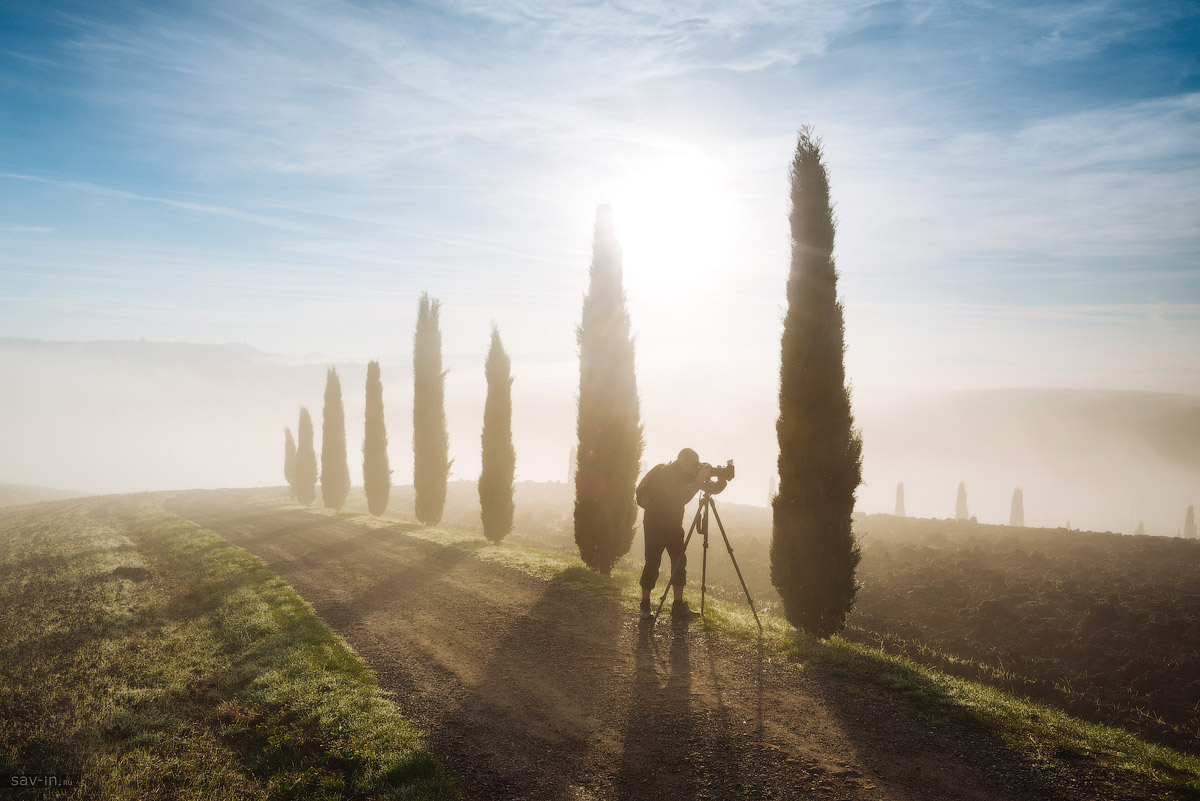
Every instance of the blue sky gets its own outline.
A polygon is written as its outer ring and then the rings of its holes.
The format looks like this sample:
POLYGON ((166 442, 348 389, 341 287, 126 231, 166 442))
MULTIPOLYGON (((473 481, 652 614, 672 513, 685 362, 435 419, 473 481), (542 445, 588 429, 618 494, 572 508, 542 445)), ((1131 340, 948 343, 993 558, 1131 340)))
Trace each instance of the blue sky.
POLYGON ((1200 393, 1200 12, 1194 3, 814 2, 581 4, 521 2, 392 3, 236 2, 0 3, 0 337, 244 342, 277 353, 345 359, 406 358, 420 292, 443 299, 447 352, 469 365, 482 360, 491 321, 497 320, 517 367, 552 364, 527 382, 564 395, 569 420, 578 318, 596 203, 612 202, 622 242, 649 430, 678 403, 678 385, 704 366, 740 380, 718 392, 723 401, 774 396, 787 253, 787 168, 799 126, 810 123, 824 139, 839 223, 837 253, 847 317, 848 369, 862 405, 886 392, 989 386, 1086 386, 1200 393))

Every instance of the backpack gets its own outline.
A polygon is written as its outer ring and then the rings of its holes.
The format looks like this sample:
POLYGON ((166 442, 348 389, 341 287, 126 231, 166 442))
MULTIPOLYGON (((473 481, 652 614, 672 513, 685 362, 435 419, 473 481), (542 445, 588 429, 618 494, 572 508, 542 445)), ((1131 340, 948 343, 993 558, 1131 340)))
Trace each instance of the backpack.
POLYGON ((637 505, 643 509, 647 508, 647 503, 653 492, 653 486, 656 482, 656 477, 661 470, 665 468, 665 465, 659 464, 652 468, 643 478, 636 488, 635 496, 637 505))

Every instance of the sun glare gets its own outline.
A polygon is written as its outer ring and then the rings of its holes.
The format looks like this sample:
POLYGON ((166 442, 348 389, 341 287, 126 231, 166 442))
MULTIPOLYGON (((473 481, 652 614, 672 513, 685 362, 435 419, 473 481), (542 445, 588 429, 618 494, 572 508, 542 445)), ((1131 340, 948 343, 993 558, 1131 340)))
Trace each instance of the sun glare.
POLYGON ((727 189, 722 164, 701 151, 688 149, 668 153, 630 168, 625 175, 616 177, 604 199, 613 209, 617 233, 623 247, 626 286, 660 295, 684 284, 709 281, 717 270, 729 269, 730 244, 736 227, 735 208, 727 189))

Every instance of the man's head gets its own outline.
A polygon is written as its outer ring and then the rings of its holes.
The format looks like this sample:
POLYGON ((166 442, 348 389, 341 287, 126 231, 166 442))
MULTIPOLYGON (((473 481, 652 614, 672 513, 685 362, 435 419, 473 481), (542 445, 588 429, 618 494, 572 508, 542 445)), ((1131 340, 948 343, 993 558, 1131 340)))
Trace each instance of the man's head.
POLYGON ((680 451, 674 464, 684 475, 691 476, 695 475, 699 469, 700 461, 698 454, 693 450, 689 448, 685 448, 680 451))

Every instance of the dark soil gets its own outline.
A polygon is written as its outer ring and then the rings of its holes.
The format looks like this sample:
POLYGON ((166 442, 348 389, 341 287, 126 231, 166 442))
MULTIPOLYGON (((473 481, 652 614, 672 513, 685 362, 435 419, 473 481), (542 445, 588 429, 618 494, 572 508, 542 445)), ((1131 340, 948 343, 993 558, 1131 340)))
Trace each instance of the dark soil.
POLYGON ((427 732, 433 750, 468 799, 916 799, 1079 799, 1095 797, 1089 789, 1043 772, 981 731, 969 731, 910 718, 887 698, 870 697, 839 679, 764 655, 756 646, 665 620, 652 630, 639 622, 634 609, 560 581, 547 581, 416 538, 339 519, 257 503, 255 491, 207 491, 177 494, 167 507, 256 554, 301 594, 363 657, 404 714, 427 732))

